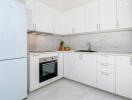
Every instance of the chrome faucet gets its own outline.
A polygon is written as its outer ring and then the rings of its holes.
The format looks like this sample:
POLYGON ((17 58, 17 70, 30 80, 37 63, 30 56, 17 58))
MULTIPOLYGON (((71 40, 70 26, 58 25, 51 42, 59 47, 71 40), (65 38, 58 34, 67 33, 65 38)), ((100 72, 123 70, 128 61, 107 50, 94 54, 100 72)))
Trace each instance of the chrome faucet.
POLYGON ((91 52, 91 46, 90 42, 86 42, 88 43, 86 44, 89 52, 90 50, 91 52))

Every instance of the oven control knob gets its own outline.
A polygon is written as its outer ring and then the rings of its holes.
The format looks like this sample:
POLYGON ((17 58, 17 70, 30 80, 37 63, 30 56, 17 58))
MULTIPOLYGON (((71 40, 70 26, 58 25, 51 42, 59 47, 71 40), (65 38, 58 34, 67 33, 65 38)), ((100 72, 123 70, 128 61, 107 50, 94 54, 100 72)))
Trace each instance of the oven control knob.
POLYGON ((43 60, 46 61, 46 59, 43 60))

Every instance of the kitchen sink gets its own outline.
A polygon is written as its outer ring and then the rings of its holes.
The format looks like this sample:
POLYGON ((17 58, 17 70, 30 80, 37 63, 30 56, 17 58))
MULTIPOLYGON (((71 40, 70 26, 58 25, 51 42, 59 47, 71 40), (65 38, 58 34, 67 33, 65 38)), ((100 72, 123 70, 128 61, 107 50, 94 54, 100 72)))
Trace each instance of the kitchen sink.
POLYGON ((98 51, 89 50, 91 51, 87 50, 77 50, 74 52, 96 52, 98 51))

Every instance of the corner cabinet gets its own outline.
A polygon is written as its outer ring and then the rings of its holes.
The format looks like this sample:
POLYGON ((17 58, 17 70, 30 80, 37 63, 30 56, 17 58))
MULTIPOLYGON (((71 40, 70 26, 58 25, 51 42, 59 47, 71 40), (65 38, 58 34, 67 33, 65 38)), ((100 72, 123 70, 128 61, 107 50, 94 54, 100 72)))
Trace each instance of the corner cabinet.
POLYGON ((116 59, 116 93, 119 95, 126 96, 124 97, 132 98, 132 57, 122 56, 117 56, 116 59))
POLYGON ((132 0, 117 0, 117 12, 118 26, 120 28, 132 28, 132 12, 131 14, 132 10, 132 0))
POLYGON ((54 23, 60 12, 50 7, 39 1, 27 0, 26 3, 27 1, 28 11, 28 30, 31 31, 35 31, 49 33, 54 33, 54 23))
POLYGON ((73 53, 64 53, 64 77, 65 77, 72 80, 86 84, 91 86, 96 87, 96 55, 87 54, 81 53, 75 53, 71 52, 73 53))

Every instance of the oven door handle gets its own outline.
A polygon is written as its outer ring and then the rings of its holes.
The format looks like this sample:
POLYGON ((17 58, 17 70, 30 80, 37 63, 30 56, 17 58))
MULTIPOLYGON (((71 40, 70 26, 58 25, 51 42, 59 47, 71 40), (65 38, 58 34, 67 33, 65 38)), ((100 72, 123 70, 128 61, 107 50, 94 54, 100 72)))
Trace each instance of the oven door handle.
POLYGON ((45 65, 48 64, 57 63, 57 61, 53 61, 49 62, 43 62, 39 64, 41 64, 45 65))

